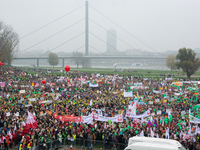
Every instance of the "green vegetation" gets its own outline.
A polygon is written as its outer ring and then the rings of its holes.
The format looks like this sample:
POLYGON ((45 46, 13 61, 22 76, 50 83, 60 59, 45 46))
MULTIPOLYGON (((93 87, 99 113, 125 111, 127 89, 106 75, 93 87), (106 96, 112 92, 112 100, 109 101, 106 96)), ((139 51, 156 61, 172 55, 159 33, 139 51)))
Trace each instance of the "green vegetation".
POLYGON ((49 56, 48 60, 47 60, 49 64, 53 66, 53 67, 57 65, 58 65, 59 61, 59 58, 57 54, 55 53, 50 53, 49 56))
MULTIPOLYGON (((160 70, 151 70, 133 69, 124 69, 124 72, 114 72, 113 69, 95 68, 71 68, 70 72, 76 71, 83 72, 92 73, 109 74, 127 75, 137 76, 150 77, 159 78, 163 77, 164 73, 166 78, 168 75, 169 74, 173 76, 174 74, 174 78, 188 78, 186 77, 188 76, 181 71, 160 70), (161 75, 162 73, 162 77, 161 75)), ((53 72, 49 73, 52 74, 55 76, 59 75, 62 76, 65 74, 62 72, 60 72, 60 70, 64 70, 64 68, 54 68, 48 67, 50 68, 38 67, 33 68, 29 67, 25 67, 24 69, 30 74, 41 74, 37 72, 39 70, 47 73, 47 70, 51 70, 53 72)), ((200 71, 197 71, 191 76, 193 79, 200 78, 200 71)))
POLYGON ((196 53, 191 49, 181 48, 183 49, 179 49, 179 51, 177 55, 176 54, 176 59, 178 60, 176 64, 176 65, 178 69, 182 69, 184 73, 185 72, 186 73, 188 78, 190 79, 191 75, 192 75, 196 72, 200 65, 200 61, 199 58, 196 58, 196 53))

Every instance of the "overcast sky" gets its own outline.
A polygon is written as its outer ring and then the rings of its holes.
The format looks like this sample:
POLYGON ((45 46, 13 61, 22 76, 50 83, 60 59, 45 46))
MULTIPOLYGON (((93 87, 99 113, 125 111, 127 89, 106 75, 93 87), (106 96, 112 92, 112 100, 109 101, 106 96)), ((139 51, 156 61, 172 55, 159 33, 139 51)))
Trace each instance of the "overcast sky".
MULTIPOLYGON (((127 49, 135 48, 143 50, 163 52, 163 51, 174 50, 184 47, 195 49, 200 47, 200 0, 88 0, 90 6, 89 9, 89 18, 91 19, 89 23, 89 31, 92 33, 89 37, 90 51, 97 52, 94 48, 102 52, 106 51, 106 39, 106 30, 113 28, 117 33, 117 37, 126 42, 126 44, 119 40, 117 40, 117 50, 124 51, 127 49), (117 24, 117 25, 111 22, 107 19, 108 18, 117 24), (101 27, 97 26, 94 22, 98 23, 101 27), (107 18, 103 17, 101 14, 105 15, 107 18), (124 30, 128 31, 130 34, 124 31, 124 30)), ((36 32, 30 35, 20 39, 20 50, 23 51, 66 28, 74 24, 76 24, 47 40, 31 48, 26 51, 37 50, 51 50, 57 48, 51 52, 65 51, 71 52, 84 45, 84 41, 85 37, 84 33, 85 27, 85 23, 83 19, 85 18, 85 0, 0 0, 0 20, 13 27, 16 32, 22 37, 51 22, 65 15, 66 16, 36 32), (70 12, 81 6, 84 6, 79 9, 71 13, 70 12), (68 41, 80 34, 82 34, 73 40, 68 41), (59 47, 57 47, 65 42, 67 43, 59 47)), ((78 51, 84 52, 84 47, 78 51)))

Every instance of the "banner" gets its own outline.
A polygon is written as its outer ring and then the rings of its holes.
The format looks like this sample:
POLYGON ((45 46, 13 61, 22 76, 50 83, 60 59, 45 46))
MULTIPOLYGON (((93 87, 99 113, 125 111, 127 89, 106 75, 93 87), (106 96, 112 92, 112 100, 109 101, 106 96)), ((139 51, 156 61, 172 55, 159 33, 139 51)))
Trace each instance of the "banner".
POLYGON ((29 98, 29 101, 36 101, 36 98, 29 98))
POLYGON ((48 100, 46 101, 43 100, 38 102, 40 104, 48 103, 52 103, 52 100, 48 100))
POLYGON ((117 116, 113 117, 108 117, 102 116, 96 113, 93 113, 87 116, 82 116, 81 120, 82 118, 81 122, 84 123, 90 124, 93 119, 97 121, 109 122, 108 121, 110 120, 112 122, 123 122, 123 115, 121 114, 117 116))
POLYGON ((119 116, 113 117, 109 117, 101 116, 95 113, 92 113, 92 118, 96 120, 97 121, 109 122, 107 121, 110 120, 112 121, 110 122, 123 122, 123 117, 121 113, 119 116))
POLYGON ((81 121, 83 123, 91 124, 91 123, 93 119, 92 115, 91 114, 87 116, 82 116, 81 121))
POLYGON ((154 93, 158 94, 162 92, 154 90, 153 89, 153 93, 154 93))
POLYGON ((21 91, 18 93, 23 94, 25 93, 25 90, 19 90, 21 91))
POLYGON ((89 83, 89 87, 98 87, 98 83, 94 84, 89 83))
POLYGON ((147 117, 152 114, 150 114, 150 109, 147 110, 147 111, 142 114, 138 115, 130 114, 132 113, 128 110, 127 109, 126 116, 126 117, 137 118, 142 118, 147 117))
POLYGON ((133 95, 132 91, 128 92, 127 93, 124 89, 124 97, 133 97, 133 95))
POLYGON ((189 122, 196 124, 200 124, 200 119, 196 118, 193 116, 189 114, 189 122))
POLYGON ((0 82, 0 86, 3 87, 7 84, 4 82, 0 82))
POLYGON ((77 117, 65 116, 61 116, 54 113, 53 115, 55 119, 59 119, 61 121, 66 121, 77 122, 81 122, 82 118, 81 120, 81 116, 77 117))
POLYGON ((134 83, 134 86, 142 86, 144 84, 142 83, 134 83))
POLYGON ((68 83, 67 86, 70 87, 75 86, 75 84, 74 83, 70 84, 72 83, 68 83))

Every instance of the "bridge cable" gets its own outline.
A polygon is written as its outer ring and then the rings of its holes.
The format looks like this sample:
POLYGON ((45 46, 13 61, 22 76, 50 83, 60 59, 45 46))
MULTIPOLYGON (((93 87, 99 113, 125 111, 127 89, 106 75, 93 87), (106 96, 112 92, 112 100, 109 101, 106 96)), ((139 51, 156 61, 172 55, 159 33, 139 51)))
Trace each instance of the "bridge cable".
POLYGON ((102 41, 103 42, 107 44, 111 47, 117 50, 118 52, 122 53, 124 53, 118 50, 114 47, 100 38, 93 34, 94 33, 88 32, 91 34, 95 37, 102 41))
MULTIPOLYGON (((49 51, 50 52, 65 44, 76 38, 81 35, 85 33, 86 32, 83 32, 79 34, 65 42, 61 44, 49 51)), ((41 55, 40 56, 40 57, 44 55, 45 53, 41 55)))
MULTIPOLYGON (((129 46, 137 51, 141 54, 144 55, 142 52, 133 47, 132 46, 121 39, 119 38, 115 35, 111 33, 110 34, 114 36, 121 41, 129 46)), ((91 21, 103 29, 107 31, 106 29, 91 19, 89 20, 91 21)))
POLYGON ((86 45, 84 45, 76 49, 71 52, 72 53, 79 50, 80 49, 86 45))
POLYGON ((20 39, 22 39, 38 31, 51 24, 59 20, 72 13, 73 12, 74 12, 79 9, 83 7, 84 6, 86 5, 83 5, 79 7, 64 15, 58 18, 43 26, 25 35, 19 38, 20 39))
POLYGON ((145 45, 156 52, 159 53, 159 52, 154 49, 144 42, 138 38, 136 37, 132 34, 123 28, 113 21, 107 17, 97 10, 91 6, 90 7, 100 14, 107 19, 117 26, 130 35, 145 45))
POLYGON ((62 30, 61 30, 58 32, 52 35, 41 41, 37 43, 22 51, 17 54, 20 54, 24 52, 37 45, 53 37, 58 34, 71 27, 77 24, 85 19, 86 18, 82 19, 75 23, 67 27, 62 30))
POLYGON ((97 51, 101 53, 104 53, 102 52, 99 50, 98 50, 92 46, 90 45, 89 44, 90 47, 97 51))

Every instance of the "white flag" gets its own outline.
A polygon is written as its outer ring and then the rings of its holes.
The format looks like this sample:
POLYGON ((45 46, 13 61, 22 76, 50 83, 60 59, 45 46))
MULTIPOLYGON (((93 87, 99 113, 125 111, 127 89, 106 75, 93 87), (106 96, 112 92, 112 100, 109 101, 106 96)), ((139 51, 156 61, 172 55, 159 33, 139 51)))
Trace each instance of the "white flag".
POLYGON ((153 139, 154 136, 154 132, 152 131, 152 127, 150 130, 150 134, 153 139))
POLYGON ((169 139, 169 127, 168 129, 167 127, 166 132, 165 138, 168 139, 169 139))
POLYGON ((144 135, 143 129, 141 133, 140 132, 140 137, 143 137, 144 135))

